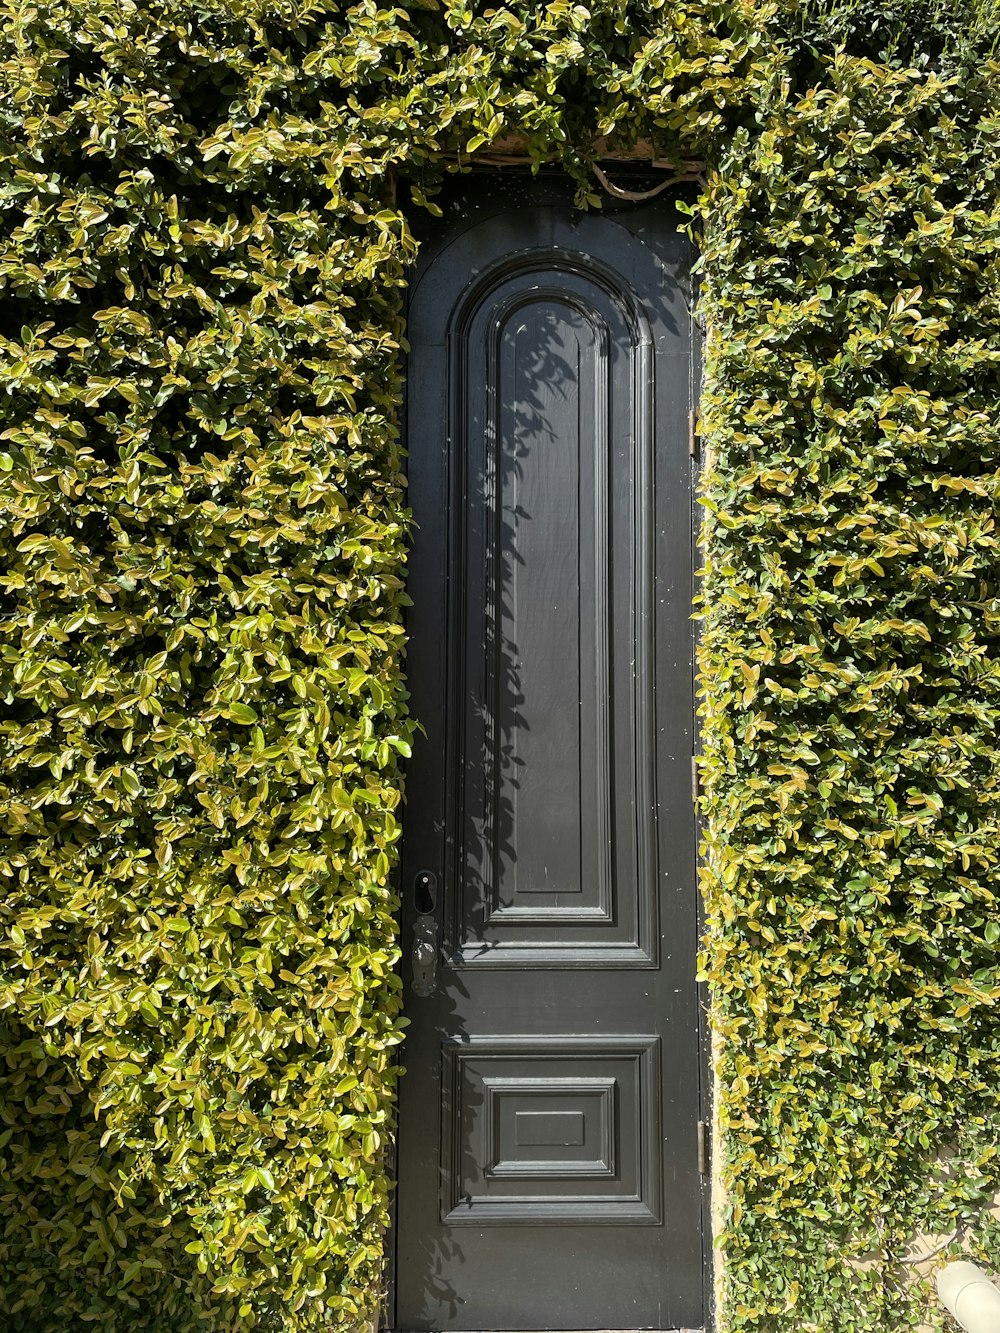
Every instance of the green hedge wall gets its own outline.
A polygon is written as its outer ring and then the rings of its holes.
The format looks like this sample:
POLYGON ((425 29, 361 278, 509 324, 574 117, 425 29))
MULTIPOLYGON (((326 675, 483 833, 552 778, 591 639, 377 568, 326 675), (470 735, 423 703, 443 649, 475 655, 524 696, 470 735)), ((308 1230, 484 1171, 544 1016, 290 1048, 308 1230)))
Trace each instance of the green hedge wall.
POLYGON ((182 5, 65 2, 8 13, 4 157, 3 350, 7 395, 2 562, 3 819, 3 1048, 0 1301, 6 1329, 323 1328, 364 1318, 378 1283, 399 992, 389 871, 398 834, 399 760, 408 750, 400 660, 404 503, 397 437, 402 233, 354 152, 325 121, 319 83, 299 85, 306 24, 272 45, 285 17, 182 5))
POLYGON ((402 771, 411 740, 401 660, 406 514, 398 430, 410 209, 431 208, 445 168, 514 133, 532 162, 555 158, 579 179, 581 205, 601 204, 590 168, 597 139, 706 167, 707 187, 689 202, 701 240, 706 350, 705 604, 702 661, 708 927, 703 967, 713 992, 726 1186, 724 1319, 732 1329, 907 1329, 925 1295, 901 1281, 915 1226, 989 1254, 997 1239, 986 1205, 999 1185, 994 1129, 999 920, 995 899, 999 595, 994 524, 1000 461, 1000 70, 966 42, 961 9, 924 26, 855 24, 850 51, 833 52, 829 16, 736 0, 485 5, 424 0, 408 9, 320 0, 5 0, 0 75, 0 357, 3 363, 0 834, 0 1307, 12 1331, 357 1328, 378 1302, 400 1011, 392 874, 402 771))
POLYGON ((701 656, 708 823, 710 935, 704 965, 715 994, 727 1184, 728 1314, 732 1328, 911 1329, 937 1304, 927 1289, 906 1279, 929 1234, 953 1256, 963 1240, 995 1269, 1000 1231, 990 1209, 1000 1188, 998 1066, 1000 789, 1000 535, 996 530, 1000 469, 1000 70, 954 79, 842 58, 827 62, 822 84, 789 92, 758 136, 735 142, 714 183, 703 256, 709 329, 705 429, 716 458, 706 482, 705 630, 701 656))

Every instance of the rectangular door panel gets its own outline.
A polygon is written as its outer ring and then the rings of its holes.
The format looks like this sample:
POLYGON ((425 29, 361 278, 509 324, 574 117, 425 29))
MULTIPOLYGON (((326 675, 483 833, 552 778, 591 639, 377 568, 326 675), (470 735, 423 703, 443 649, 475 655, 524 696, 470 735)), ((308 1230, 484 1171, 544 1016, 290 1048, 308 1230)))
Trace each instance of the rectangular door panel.
POLYGON ((477 1037, 445 1044, 443 1051, 442 1221, 452 1225, 491 1223, 660 1223, 659 1039, 610 1036, 602 1040, 552 1034, 544 1037, 477 1037))

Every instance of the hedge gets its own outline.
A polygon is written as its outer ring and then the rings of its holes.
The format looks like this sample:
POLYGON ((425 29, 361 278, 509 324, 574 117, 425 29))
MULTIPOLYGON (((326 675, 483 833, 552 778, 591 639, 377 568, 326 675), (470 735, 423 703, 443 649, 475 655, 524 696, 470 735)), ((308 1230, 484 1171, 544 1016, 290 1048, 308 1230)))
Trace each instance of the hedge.
POLYGON ((704 426, 716 460, 705 485, 707 564, 701 665, 708 821, 710 934, 703 966, 715 993, 728 1202, 725 1231, 731 1328, 903 1329, 937 1321, 929 1287, 910 1280, 920 1256, 937 1247, 953 1258, 964 1243, 992 1269, 1000 1236, 992 1208, 1000 1185, 997 997, 1000 667, 997 499, 1000 477, 1000 151, 997 67, 961 80, 839 57, 827 63, 824 85, 790 93, 754 142, 733 144, 740 166, 716 178, 703 254, 710 330, 704 426))
POLYGON ((306 21, 276 50, 262 17, 183 5, 134 5, 16 6, 7 35, 3 348, 7 396, 3 552, 3 910, 5 1055, 0 1300, 14 1330, 316 1327, 363 1318, 378 1280, 399 1001, 390 870, 398 833, 399 759, 409 751, 399 664, 405 519, 397 425, 402 244, 399 224, 333 141, 317 89, 297 89, 306 21))
POLYGON ((13 1332, 359 1328, 379 1301, 401 1015, 393 888, 403 763, 418 732, 407 711, 402 655, 407 516, 399 431, 411 223, 471 156, 515 135, 527 162, 557 161, 578 180, 580 206, 600 207, 595 160, 633 147, 707 179, 700 195, 680 187, 698 237, 706 339, 702 704, 707 924, 703 969, 712 989, 726 1202, 722 1320, 733 1330, 910 1328, 927 1290, 903 1279, 918 1229, 988 1257, 996 1248, 996 942, 998 626, 996 498, 1000 475, 1000 68, 986 58, 991 29, 940 7, 919 24, 885 0, 874 23, 743 0, 482 5, 420 0, 409 8, 282 0, 7 0, 0 77, 2 481, 0 964, 0 1305, 13 1332))

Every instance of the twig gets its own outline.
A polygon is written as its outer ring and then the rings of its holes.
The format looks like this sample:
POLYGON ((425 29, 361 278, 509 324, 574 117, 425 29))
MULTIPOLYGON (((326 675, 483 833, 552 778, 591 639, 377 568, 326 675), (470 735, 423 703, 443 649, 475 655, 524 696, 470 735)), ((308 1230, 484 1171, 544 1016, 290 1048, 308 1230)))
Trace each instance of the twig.
POLYGON ((917 1255, 911 1258, 898 1257, 893 1261, 899 1265, 907 1267, 922 1264, 944 1252, 951 1245, 964 1239, 966 1228, 965 1223, 960 1223, 947 1239, 932 1249, 925 1253, 917 1255))
POLYGON ((654 187, 645 191, 631 191, 613 184, 600 166, 596 162, 593 166, 594 174, 605 191, 617 199, 633 202, 641 202, 653 198, 672 186, 690 182, 698 182, 704 186, 706 183, 704 175, 697 169, 675 175, 659 183, 654 187))

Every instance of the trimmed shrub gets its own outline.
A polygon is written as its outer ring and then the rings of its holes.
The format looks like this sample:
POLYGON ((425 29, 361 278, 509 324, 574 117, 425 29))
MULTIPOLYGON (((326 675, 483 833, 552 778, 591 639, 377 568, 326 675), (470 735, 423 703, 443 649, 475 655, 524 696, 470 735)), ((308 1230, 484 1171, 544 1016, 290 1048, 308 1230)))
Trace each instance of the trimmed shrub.
POLYGON ((399 760, 409 751, 399 667, 405 515, 396 421, 403 232, 324 113, 317 87, 300 85, 303 25, 274 47, 279 15, 126 4, 49 4, 8 16, 3 276, 5 411, 0 666, 3 678, 2 1009, 5 1020, 0 1302, 13 1329, 318 1327, 365 1318, 379 1283, 399 994, 390 871, 398 832, 399 760))

